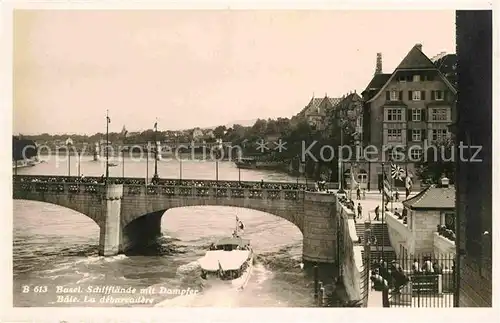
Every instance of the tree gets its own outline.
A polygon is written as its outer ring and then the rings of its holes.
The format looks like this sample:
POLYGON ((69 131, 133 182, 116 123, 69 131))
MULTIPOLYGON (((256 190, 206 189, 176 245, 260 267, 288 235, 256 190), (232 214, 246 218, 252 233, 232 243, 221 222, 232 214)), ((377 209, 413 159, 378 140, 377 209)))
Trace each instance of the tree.
POLYGON ((222 125, 223 126, 217 126, 213 131, 213 135, 214 133, 215 138, 223 138, 225 137, 225 133, 227 130, 226 126, 222 125))
POLYGON ((450 138, 446 138, 441 140, 440 140, 433 143, 422 156, 422 160, 416 163, 416 174, 423 183, 430 184, 437 184, 443 175, 450 179, 451 183, 454 181, 455 171, 455 159, 460 157, 452 139, 450 138))

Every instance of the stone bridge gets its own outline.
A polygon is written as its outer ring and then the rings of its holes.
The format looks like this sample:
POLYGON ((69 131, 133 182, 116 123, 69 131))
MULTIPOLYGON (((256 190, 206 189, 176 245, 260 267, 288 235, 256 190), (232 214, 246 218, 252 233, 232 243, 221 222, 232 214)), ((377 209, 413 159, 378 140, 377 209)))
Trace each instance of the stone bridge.
POLYGON ((206 205, 231 206, 258 210, 278 216, 295 224, 303 234, 303 262, 335 263, 337 249, 335 196, 323 193, 309 192, 292 183, 272 183, 248 182, 163 179, 155 184, 146 184, 143 178, 109 178, 107 182, 100 178, 91 178, 40 176, 17 175, 13 180, 13 199, 38 201, 62 206, 84 214, 97 223, 100 228, 99 250, 101 255, 109 256, 124 252, 130 248, 155 238, 161 234, 161 217, 166 210, 179 207, 206 205))

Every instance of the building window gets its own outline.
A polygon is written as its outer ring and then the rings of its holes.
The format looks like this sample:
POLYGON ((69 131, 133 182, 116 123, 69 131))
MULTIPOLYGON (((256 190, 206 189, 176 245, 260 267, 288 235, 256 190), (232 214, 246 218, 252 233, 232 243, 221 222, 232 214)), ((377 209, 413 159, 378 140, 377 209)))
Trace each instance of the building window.
POLYGON ((445 108, 433 108, 432 111, 432 121, 446 121, 448 120, 447 109, 445 108))
POLYGON ((401 109, 387 109, 387 121, 401 121, 402 119, 402 114, 401 109))
POLYGON ((444 99, 444 91, 436 90, 438 91, 434 91, 434 96, 436 101, 443 101, 444 99))
POLYGON ((414 121, 422 121, 422 111, 419 109, 413 109, 412 112, 412 116, 411 120, 414 121))
POLYGON ((367 183, 367 174, 365 173, 361 173, 363 174, 358 174, 358 182, 361 183, 367 183))
POLYGON ((390 101, 398 101, 399 99, 399 92, 397 91, 390 91, 390 101))
POLYGON ((400 129, 388 129, 388 141, 398 141, 398 142, 402 140, 402 130, 400 129))
POLYGON ((412 100, 415 101, 420 101, 421 99, 421 91, 412 91, 412 100))
POLYGON ((417 161, 421 159, 423 151, 421 148, 417 147, 412 147, 409 149, 410 157, 411 161, 417 161))
POLYGON ((412 141, 413 141, 417 142, 422 140, 422 134, 420 129, 413 129, 412 132, 412 141))
POLYGON ((420 75, 413 75, 413 82, 420 82, 420 75))
POLYGON ((436 129, 432 130, 432 137, 433 141, 436 141, 441 140, 447 138, 447 129, 436 129))

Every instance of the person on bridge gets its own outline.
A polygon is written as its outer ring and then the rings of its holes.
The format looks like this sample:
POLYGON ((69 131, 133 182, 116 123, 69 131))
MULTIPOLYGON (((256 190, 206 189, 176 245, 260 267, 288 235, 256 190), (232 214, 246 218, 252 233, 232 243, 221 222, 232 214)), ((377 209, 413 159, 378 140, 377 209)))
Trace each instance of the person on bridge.
POLYGON ((361 191, 359 186, 358 186, 356 191, 357 199, 358 200, 362 199, 361 198, 361 191))
POLYGON ((395 201, 399 201, 399 192, 396 188, 395 193, 395 201))
POLYGON ((358 203, 358 208, 357 206, 358 214, 358 218, 361 219, 362 217, 362 207, 360 203, 358 203))

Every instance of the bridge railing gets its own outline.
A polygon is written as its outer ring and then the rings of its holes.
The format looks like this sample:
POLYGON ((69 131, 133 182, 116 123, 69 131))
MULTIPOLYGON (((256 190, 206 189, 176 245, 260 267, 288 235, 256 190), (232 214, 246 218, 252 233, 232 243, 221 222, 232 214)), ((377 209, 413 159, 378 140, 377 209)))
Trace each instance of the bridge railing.
MULTIPOLYGON (((273 199, 296 200, 304 197, 304 191, 293 189, 249 187, 236 187, 188 185, 178 185, 160 184, 153 185, 137 184, 125 184, 124 191, 124 196, 135 195, 154 195, 177 196, 210 197, 244 198, 255 199, 273 199)), ((47 192, 59 194, 74 194, 79 193, 100 194, 105 192, 105 183, 101 182, 74 182, 68 181, 64 182, 54 181, 43 181, 38 178, 31 181, 14 180, 14 190, 20 192, 32 192, 41 193, 47 192)))
POLYGON ((105 192, 105 184, 85 183, 75 183, 53 182, 14 182, 14 191, 21 192, 44 193, 53 193, 60 194, 69 193, 67 194, 73 193, 74 194, 79 193, 100 194, 105 192))
MULTIPOLYGON (((292 182, 270 182, 248 181, 233 181, 221 180, 217 181, 213 180, 183 179, 175 179, 161 178, 156 181, 157 185, 181 186, 194 187, 244 188, 259 189, 272 189, 298 190, 311 189, 314 185, 310 183, 309 185, 299 184, 292 182)), ((57 182, 62 183, 91 183, 96 184, 105 182, 103 177, 86 177, 82 178, 73 176, 59 176, 41 175, 37 176, 27 175, 18 175, 14 177, 14 182, 42 182, 53 183, 57 182)), ((138 185, 145 185, 146 183, 145 178, 121 177, 114 177, 112 178, 107 178, 109 183, 117 184, 138 185)))
POLYGON ((143 194, 152 195, 178 196, 193 197, 218 197, 237 198, 260 199, 268 199, 275 200, 279 199, 288 200, 294 200, 303 198, 303 191, 293 190, 262 189, 242 188, 212 187, 175 186, 167 185, 151 185, 147 186, 141 185, 127 185, 124 189, 124 195, 139 195, 143 194))

